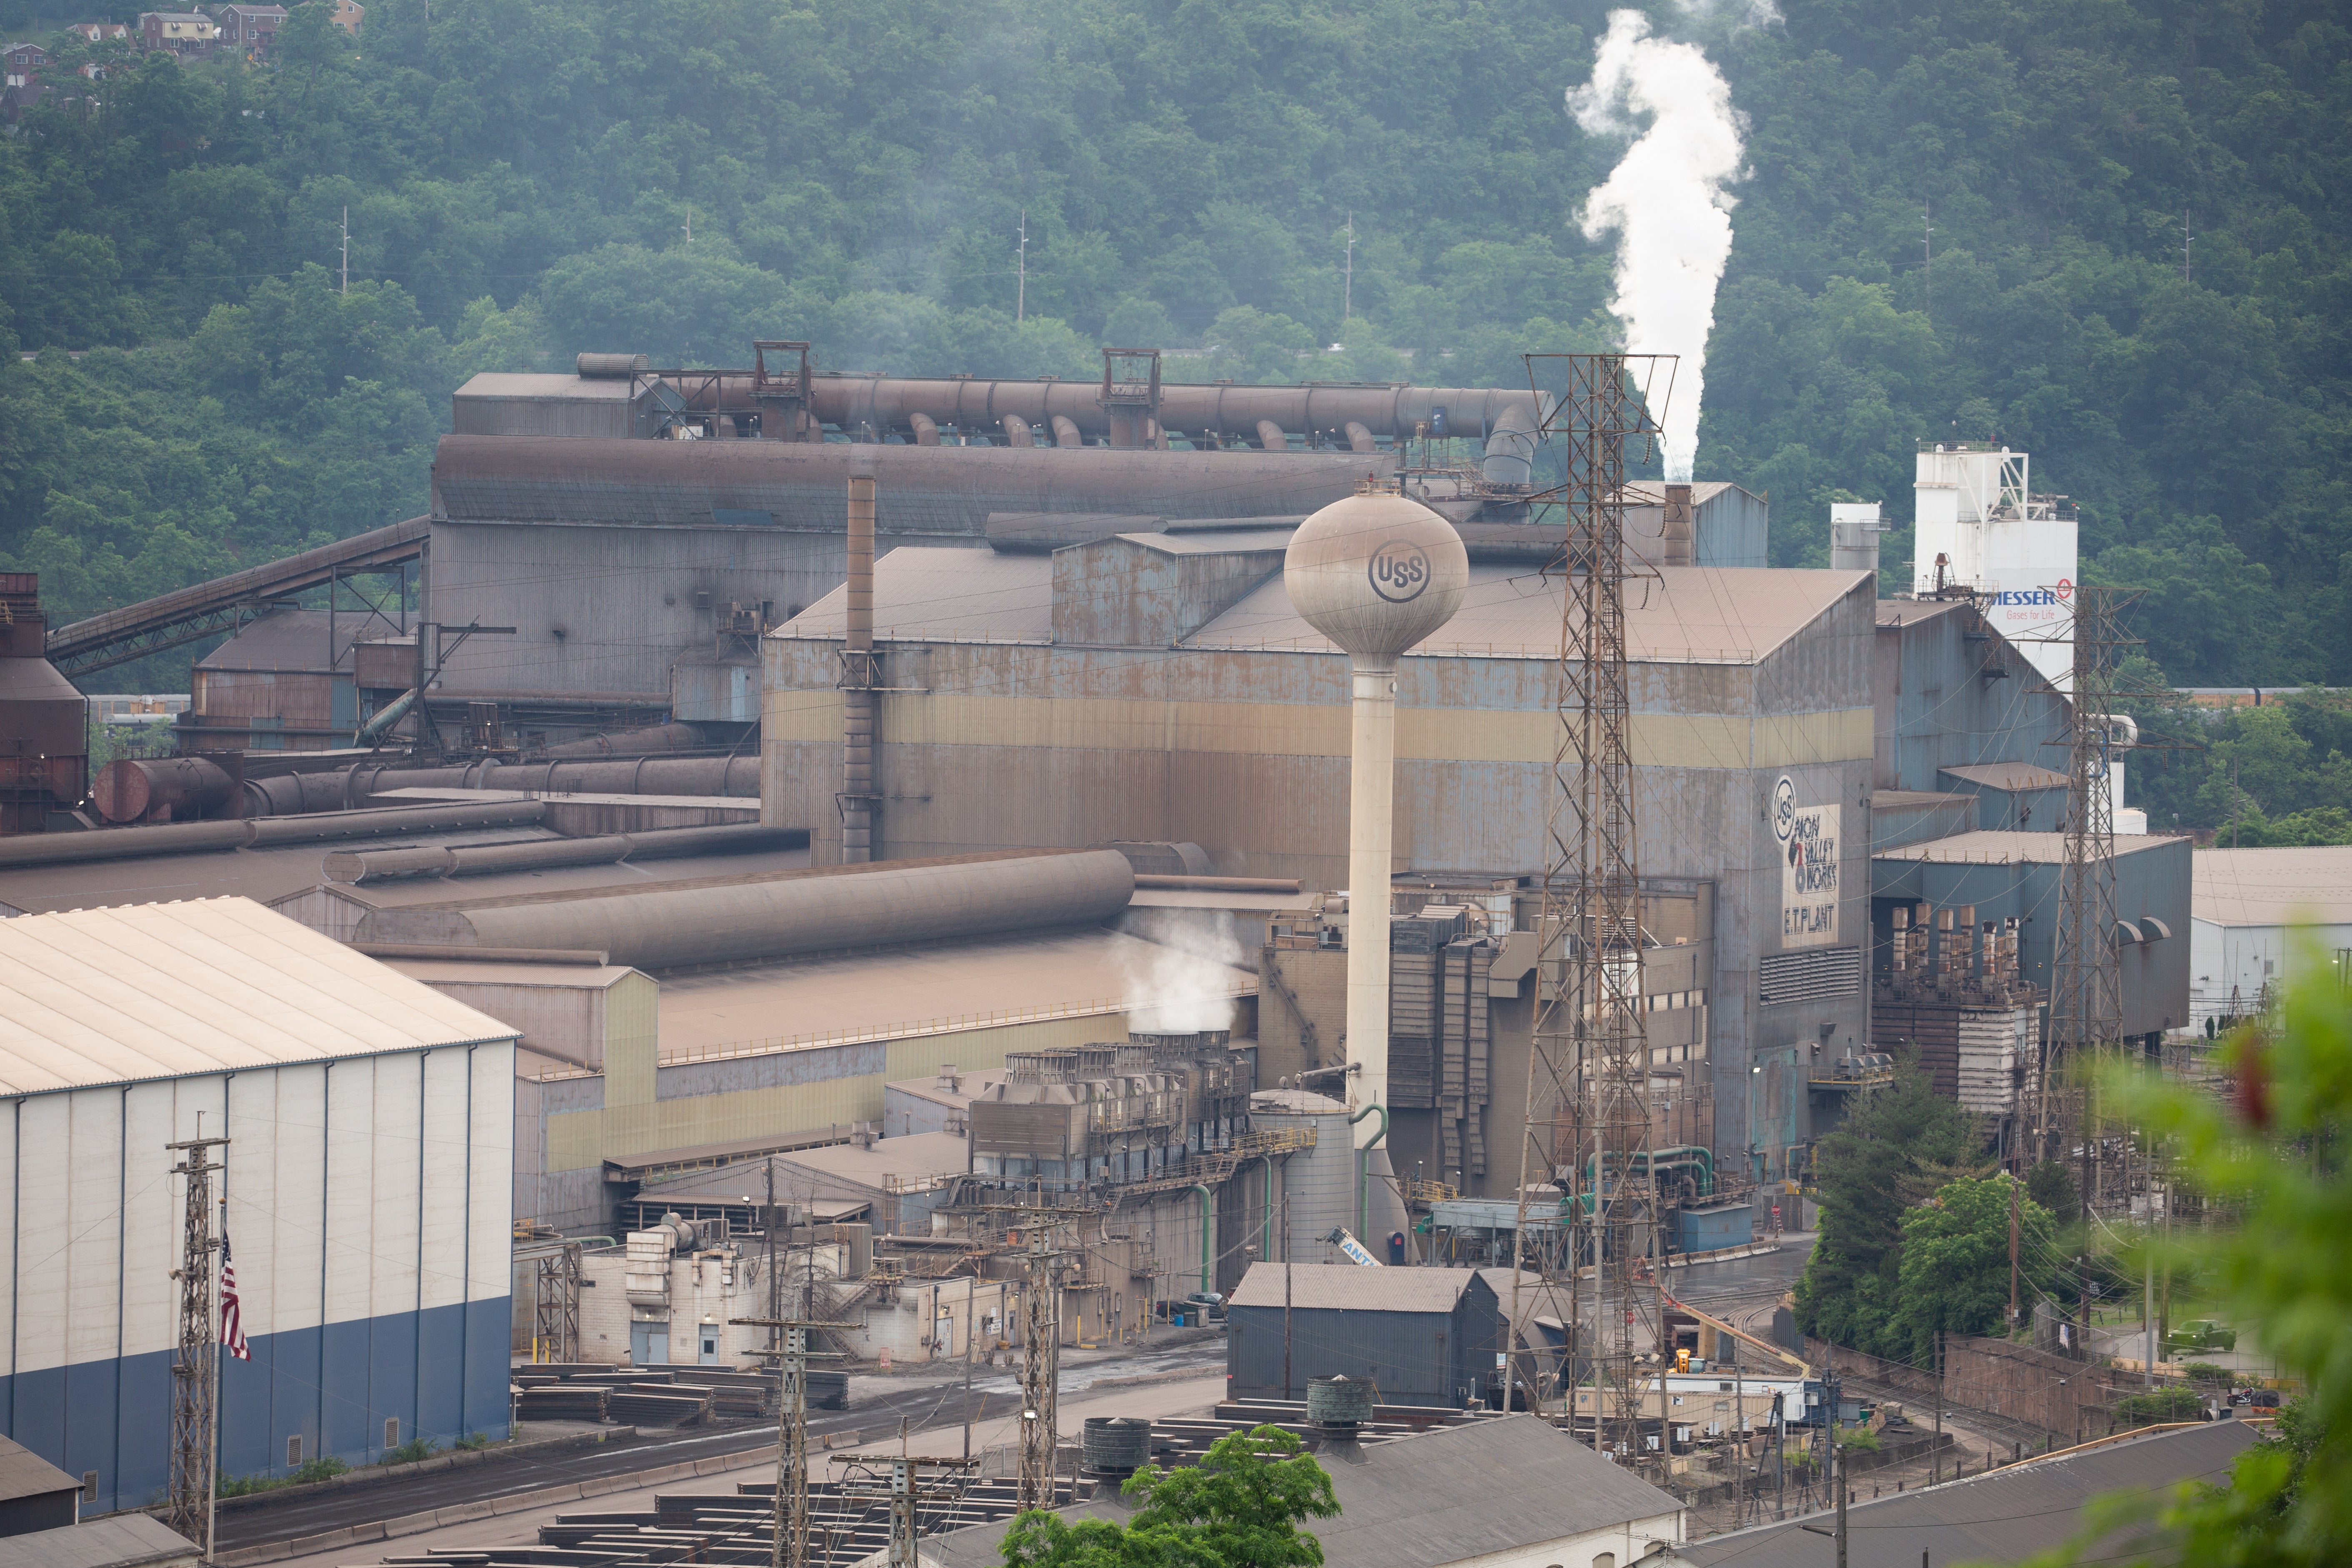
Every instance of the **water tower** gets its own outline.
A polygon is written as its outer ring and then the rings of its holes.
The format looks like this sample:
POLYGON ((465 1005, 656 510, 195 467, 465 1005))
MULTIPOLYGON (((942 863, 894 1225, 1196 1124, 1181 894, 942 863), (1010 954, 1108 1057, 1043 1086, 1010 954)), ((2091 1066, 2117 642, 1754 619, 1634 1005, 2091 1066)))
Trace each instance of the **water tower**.
MULTIPOLYGON (((1297 529, 1286 550, 1284 584, 1292 605, 1307 622, 1351 657, 1353 692, 1349 829, 1348 970, 1345 1045, 1353 1080, 1349 1099, 1359 1104, 1388 1103, 1390 994, 1390 890, 1391 872, 1396 671, 1398 657, 1444 626, 1459 607, 1467 582, 1467 555, 1458 532, 1442 515, 1400 494, 1369 490, 1326 506, 1297 529)), ((1356 1142, 1360 1148, 1381 1130, 1370 1117, 1357 1124, 1356 1142)))

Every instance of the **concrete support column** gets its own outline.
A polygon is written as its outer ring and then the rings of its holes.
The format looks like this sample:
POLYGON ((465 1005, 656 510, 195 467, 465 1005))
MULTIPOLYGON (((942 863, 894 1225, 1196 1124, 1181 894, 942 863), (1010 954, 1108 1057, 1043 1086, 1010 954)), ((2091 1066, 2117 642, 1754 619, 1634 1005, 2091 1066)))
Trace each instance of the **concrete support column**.
MULTIPOLYGON (((1353 660, 1353 677, 1346 1052, 1352 1071, 1349 1099, 1351 1108, 1388 1101, 1387 1078, 1390 1012, 1390 911, 1391 870, 1396 657, 1360 654, 1353 660)), ((1377 1130, 1369 1120, 1357 1125, 1355 1142, 1360 1148, 1370 1142, 1377 1130)))

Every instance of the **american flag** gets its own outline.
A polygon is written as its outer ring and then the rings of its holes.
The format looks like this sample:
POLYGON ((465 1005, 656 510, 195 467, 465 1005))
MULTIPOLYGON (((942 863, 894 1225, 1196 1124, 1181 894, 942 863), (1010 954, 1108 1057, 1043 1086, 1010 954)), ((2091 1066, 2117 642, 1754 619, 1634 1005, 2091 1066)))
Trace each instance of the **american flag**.
POLYGON ((250 1355, 248 1344, 241 1325, 238 1296, 227 1237, 223 1234, 220 1276, 220 1342, 235 1359, 249 1361, 250 1355))

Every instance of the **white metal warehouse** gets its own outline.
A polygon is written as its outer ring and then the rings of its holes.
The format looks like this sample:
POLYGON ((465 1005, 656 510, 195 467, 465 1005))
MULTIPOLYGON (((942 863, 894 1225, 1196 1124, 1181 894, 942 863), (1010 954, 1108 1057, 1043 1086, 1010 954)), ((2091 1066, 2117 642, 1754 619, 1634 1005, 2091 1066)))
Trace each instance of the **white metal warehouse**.
POLYGON ((514 1029, 247 899, 225 898, 0 920, 0 1245, 13 1266, 1 1312, 0 1430, 95 1489, 94 1511, 148 1505, 168 1486, 171 1381, 184 1194, 167 1144, 203 1135, 227 1137, 224 1205, 252 1359, 223 1362, 220 1465, 230 1476, 273 1472, 325 1454, 364 1462, 391 1442, 506 1430, 514 1029))

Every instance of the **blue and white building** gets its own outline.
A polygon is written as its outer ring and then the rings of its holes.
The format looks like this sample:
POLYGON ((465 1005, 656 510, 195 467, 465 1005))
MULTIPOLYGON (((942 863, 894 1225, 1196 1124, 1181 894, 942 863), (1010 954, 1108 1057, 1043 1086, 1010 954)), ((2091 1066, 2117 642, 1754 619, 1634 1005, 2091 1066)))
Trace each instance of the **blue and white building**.
POLYGON ((0 921, 0 1255, 9 1265, 0 1301, 0 1431, 85 1483, 86 1513, 151 1504, 168 1487, 171 1394, 185 1192, 169 1145, 202 1136, 228 1138, 215 1191, 231 1243, 251 1360, 222 1363, 220 1467, 230 1475, 275 1474, 329 1454, 359 1464, 420 1436, 445 1446, 474 1431, 499 1437, 507 1430, 515 1029, 246 899, 218 899, 32 915, 0 921))

